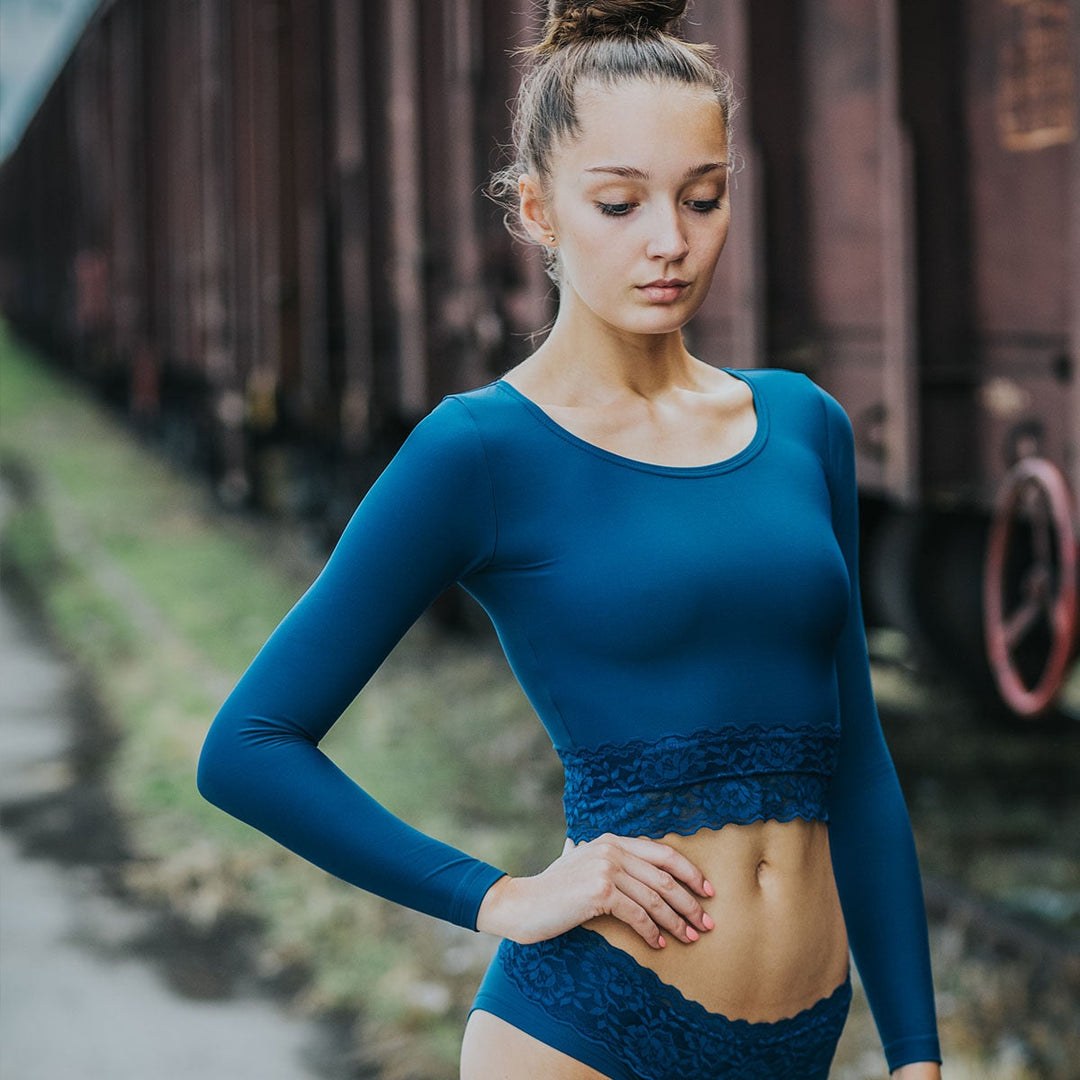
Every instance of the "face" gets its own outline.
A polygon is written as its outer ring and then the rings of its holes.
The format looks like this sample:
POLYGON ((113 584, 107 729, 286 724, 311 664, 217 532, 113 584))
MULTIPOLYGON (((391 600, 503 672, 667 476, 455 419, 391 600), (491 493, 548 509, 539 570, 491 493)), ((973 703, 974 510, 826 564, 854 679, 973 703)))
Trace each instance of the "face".
POLYGON ((532 177, 521 177, 522 220, 537 241, 548 244, 550 235, 556 235, 562 270, 560 307, 569 304, 620 330, 641 333, 667 333, 684 325, 704 302, 728 232, 730 218, 727 134, 719 104, 708 89, 637 80, 606 89, 579 88, 578 107, 581 136, 555 148, 546 200, 532 177))

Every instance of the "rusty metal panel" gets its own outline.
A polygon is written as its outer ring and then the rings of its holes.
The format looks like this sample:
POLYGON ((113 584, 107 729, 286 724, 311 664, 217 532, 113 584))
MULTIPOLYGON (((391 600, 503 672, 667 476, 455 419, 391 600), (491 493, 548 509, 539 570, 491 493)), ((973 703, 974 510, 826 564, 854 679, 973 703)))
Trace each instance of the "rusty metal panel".
POLYGON ((246 431, 265 432, 276 424, 280 350, 277 303, 280 280, 276 273, 279 224, 275 194, 279 164, 277 156, 276 6, 266 0, 233 0, 228 37, 232 61, 229 120, 231 156, 231 286, 228 303, 232 313, 232 371, 227 383, 216 390, 215 403, 218 437, 225 464, 223 486, 228 498, 246 498, 252 470, 246 455, 246 431))
POLYGON ((75 359, 77 367, 90 376, 105 379, 109 374, 111 351, 108 347, 112 321, 109 253, 107 245, 108 229, 108 193, 111 189, 107 83, 107 37, 101 20, 93 20, 82 38, 81 45, 68 69, 72 90, 69 96, 69 128, 74 150, 77 202, 75 212, 71 269, 75 290, 75 359))
MULTIPOLYGON (((422 123, 422 198, 425 301, 428 349, 432 355, 440 357, 445 380, 456 381, 459 376, 460 354, 445 316, 446 298, 453 285, 451 276, 453 235, 446 188, 453 166, 449 143, 452 136, 447 130, 443 110, 446 87, 451 77, 452 63, 446 38, 445 11, 443 5, 427 2, 417 6, 418 47, 422 58, 416 103, 422 123)), ((432 390, 425 384, 425 399, 432 390)))
POLYGON ((257 344, 248 383, 248 424, 256 430, 270 429, 276 421, 277 392, 282 372, 283 350, 281 308, 284 287, 283 270, 283 219, 281 183, 283 138, 281 123, 281 73, 279 39, 284 0, 258 0, 252 5, 251 44, 253 96, 249 106, 252 125, 250 136, 253 164, 252 178, 256 227, 250 239, 253 246, 253 299, 257 329, 257 344))
MULTIPOLYGON (((533 246, 514 241, 501 250, 506 253, 500 263, 503 273, 492 282, 500 295, 501 317, 505 324, 505 364, 521 359, 534 350, 534 333, 551 323, 556 310, 556 290, 544 271, 541 253, 533 246)), ((538 20, 525 4, 506 5, 503 0, 488 0, 484 24, 489 27, 488 48, 502 51, 529 44, 537 40, 538 20), (494 30, 497 25, 505 31, 496 36, 494 30), (496 17, 503 20, 501 24, 496 23, 496 17)), ((516 96, 521 80, 521 64, 505 58, 505 92, 498 102, 511 102, 516 96)), ((510 110, 500 110, 495 122, 501 144, 510 144, 510 110)), ((498 243, 508 243, 500 236, 498 243)))
POLYGON ((29 135, 30 144, 29 191, 33 225, 29 234, 29 303, 24 326, 69 360, 77 343, 76 296, 73 262, 77 249, 78 212, 79 200, 77 186, 79 163, 71 131, 73 80, 70 72, 65 70, 34 117, 29 135))
POLYGON ((687 346, 701 359, 717 365, 756 367, 764 360, 761 335, 758 270, 764 265, 756 249, 759 238, 756 194, 757 155, 750 120, 750 102, 744 89, 750 78, 748 43, 749 26, 746 0, 725 0, 723 4, 700 5, 685 28, 689 39, 720 44, 717 62, 736 79, 737 93, 744 98, 746 109, 735 121, 735 143, 743 168, 731 181, 732 224, 725 251, 717 267, 709 296, 686 330, 687 346))
MULTIPOLYGON (((735 359, 738 314, 741 306, 737 293, 743 280, 739 276, 751 247, 752 213, 742 197, 748 189, 745 173, 732 183, 732 224, 726 249, 717 267, 709 296, 686 330, 686 345, 701 359, 718 365, 755 366, 745 355, 735 359)), ((745 39, 742 32, 744 0, 725 0, 721 3, 697 6, 693 19, 686 24, 687 35, 691 40, 722 43, 718 63, 741 81, 748 74, 744 49, 745 39)), ((740 150, 749 132, 745 131, 735 139, 740 150)))
MULTIPOLYGON (((484 195, 493 170, 501 166, 509 142, 510 102, 519 77, 508 51, 519 44, 520 5, 508 5, 498 0, 478 0, 476 7, 479 61, 475 74, 475 102, 476 132, 473 150, 476 176, 475 202, 481 278, 481 310, 475 325, 476 344, 483 354, 482 365, 486 378, 499 373, 522 356, 529 342, 514 335, 509 312, 509 297, 520 290, 535 261, 527 258, 525 250, 512 240, 503 223, 503 210, 484 195)), ((548 315, 542 306, 528 329, 540 327, 548 315)), ((538 282, 541 304, 547 290, 538 282)))
POLYGON ((201 199, 201 221, 195 223, 199 254, 197 309, 203 368, 208 385, 216 392, 237 391, 241 386, 235 358, 231 281, 233 276, 232 217, 226 201, 233 188, 230 147, 231 83, 225 61, 229 48, 226 0, 200 0, 198 9, 199 63, 198 73, 200 132, 197 173, 201 199))
POLYGON ((387 95, 389 145, 386 149, 387 192, 391 219, 389 242, 389 271, 396 330, 397 407, 404 416, 415 417, 427 410, 429 392, 427 382, 429 341, 425 271, 427 225, 423 211, 425 190, 430 190, 430 184, 425 185, 423 140, 431 141, 436 126, 430 123, 422 132, 420 110, 421 94, 420 13, 415 0, 399 0, 383 5, 388 22, 387 95))
POLYGON ((143 77, 140 88, 146 103, 146 121, 142 149, 147 177, 146 290, 148 314, 148 331, 159 357, 167 356, 171 351, 171 275, 169 265, 171 238, 169 207, 170 135, 167 27, 167 11, 164 5, 156 4, 142 7, 143 77))
POLYGON ((480 189, 487 179, 487 170, 478 165, 477 140, 481 137, 477 91, 483 68, 481 25, 482 7, 473 0, 454 0, 453 4, 419 4, 420 56, 419 102, 422 114, 423 244, 425 275, 428 353, 439 360, 425 371, 425 408, 447 390, 486 382, 492 362, 488 352, 501 337, 496 306, 486 295, 480 231, 480 189))
POLYGON ((801 143, 812 197, 805 226, 808 231, 813 315, 822 336, 823 364, 880 361, 880 317, 883 299, 881 255, 881 184, 878 140, 880 92, 882 79, 877 6, 864 0, 806 0, 804 7, 805 45, 804 73, 805 123, 801 143))
POLYGON ((479 35, 474 0, 449 0, 441 6, 445 78, 439 112, 434 119, 446 142, 447 171, 443 184, 448 231, 447 275, 436 316, 442 325, 448 363, 436 365, 433 374, 433 397, 451 388, 475 386, 485 381, 485 358, 475 331, 484 309, 475 192, 481 180, 476 174, 474 150, 477 136, 475 83, 479 62, 479 35), (453 377, 440 383, 438 375, 443 372, 453 377))
POLYGON ((1074 80, 1074 44, 1070 0, 1005 0, 997 9, 999 40, 996 102, 1000 143, 1008 150, 1023 152, 1035 151, 1056 145, 1070 145, 1077 136, 1078 119, 1074 80))
POLYGON ((343 337, 340 418, 341 446, 346 453, 359 451, 370 433, 372 372, 368 225, 368 194, 365 147, 365 118, 366 104, 363 91, 363 58, 372 53, 362 32, 360 12, 353 0, 332 0, 332 34, 334 45, 333 139, 337 194, 336 202, 339 237, 343 337))
POLYGON ((743 102, 735 122, 735 146, 744 160, 733 194, 732 232, 706 316, 725 304, 726 323, 716 337, 721 353, 749 366, 758 363, 804 370, 840 399, 856 424, 859 476, 866 488, 909 498, 918 488, 914 329, 911 312, 914 274, 909 177, 904 177, 904 137, 899 108, 899 65, 895 1, 805 0, 794 13, 787 0, 767 0, 753 4, 725 4, 701 30, 704 39, 721 42, 743 102))
POLYGON ((254 142, 256 137, 256 126, 252 115, 254 94, 252 57, 254 0, 233 0, 230 40, 232 77, 231 110, 232 154, 232 189, 228 195, 232 209, 232 242, 235 264, 231 304, 234 314, 236 360, 239 377, 245 379, 252 366, 259 347, 255 301, 257 276, 253 262, 257 229, 254 192, 255 180, 254 142))
POLYGON ((174 359, 184 367, 205 378, 204 342, 197 310, 201 303, 200 282, 203 259, 201 222, 204 211, 201 180, 201 85, 199 0, 172 0, 169 43, 172 74, 169 109, 174 127, 173 138, 168 149, 170 160, 170 202, 172 294, 174 305, 173 339, 174 359))
POLYGON ((161 236, 158 192, 155 186, 156 168, 152 144, 155 135, 154 82, 151 74, 156 53, 152 43, 156 11, 131 1, 113 6, 110 13, 117 24, 122 22, 125 29, 117 31, 123 46, 128 83, 114 89, 114 119, 118 128, 118 140, 130 135, 131 146, 118 145, 118 158, 127 154, 129 162, 121 166, 133 183, 133 200, 124 229, 124 243, 131 243, 130 254, 124 253, 125 270, 135 301, 124 317, 133 334, 129 379, 129 405, 137 419, 153 420, 160 410, 161 348, 156 290, 160 278, 159 265, 161 236))
MULTIPOLYGON (((1046 339, 1045 349, 1061 350, 1068 327, 1071 273, 1066 222, 1071 180, 1071 146, 1076 138, 1075 127, 1059 127, 1054 142, 1036 142, 1039 131, 1030 130, 1024 140, 1012 125, 1020 124, 1012 103, 1020 90, 1010 85, 1020 81, 1016 62, 1005 60, 1017 47, 1016 12, 1051 7, 1067 17, 1067 3, 1016 3, 1011 0, 987 0, 971 9, 966 27, 969 59, 964 103, 971 176, 974 319, 980 333, 991 341, 1012 335, 1046 339)), ((1053 85, 1061 51, 1067 53, 1070 29, 1066 20, 1049 31, 1045 57, 1027 64, 1028 113, 1037 111, 1030 88, 1044 81, 1053 85)), ((1042 355, 1039 344, 1032 340, 1032 362, 1042 355)), ((1075 95, 1069 70, 1068 93, 1075 95)))
POLYGON ((747 96, 751 109, 736 116, 736 147, 752 138, 757 154, 757 185, 764 230, 759 257, 764 290, 765 324, 765 360, 770 365, 805 370, 814 358, 808 354, 813 328, 810 307, 810 267, 806 224, 809 193, 801 148, 805 103, 801 90, 804 49, 802 19, 792 17, 791 0, 757 0, 749 6, 748 58, 749 77, 744 77, 739 90, 747 96))
MULTIPOLYGON (((297 28, 297 15, 294 0, 276 0, 274 7, 274 28, 267 38, 267 47, 272 52, 276 73, 274 79, 277 89, 275 114, 270 122, 278 133, 277 158, 269 177, 274 186, 276 200, 274 210, 277 240, 273 274, 277 279, 273 316, 276 320, 279 339, 278 374, 278 402, 293 414, 298 400, 301 375, 300 369, 299 284, 297 278, 298 239, 297 198, 296 66, 291 40, 297 28)), ((279 416, 277 421, 288 423, 293 419, 279 416)))
POLYGON ((294 310, 298 370, 297 406, 309 431, 330 435, 337 427, 333 416, 327 358, 326 186, 324 162, 325 117, 327 28, 323 0, 292 0, 290 19, 290 55, 287 60, 294 72, 292 110, 295 227, 294 310))
POLYGON ((26 260, 21 282, 25 305, 18 314, 23 328, 63 355, 69 355, 75 338, 73 281, 71 277, 77 197, 75 186, 77 167, 69 134, 69 94, 70 80, 66 72, 60 76, 36 114, 25 137, 27 166, 24 191, 7 205, 18 208, 27 218, 23 256, 26 260))
POLYGON ((809 333, 805 347, 796 354, 810 374, 841 401, 855 425, 858 476, 864 489, 885 492, 890 468, 901 489, 911 483, 909 462, 896 463, 896 437, 911 441, 906 408, 888 420, 893 403, 887 400, 884 382, 886 350, 894 373, 906 370, 911 353, 903 341, 903 276, 911 272, 908 264, 892 261, 911 258, 902 248, 902 188, 884 187, 883 167, 897 168, 896 155, 889 157, 890 141, 883 142, 882 118, 894 111, 897 72, 884 73, 882 65, 890 56, 886 34, 895 15, 895 2, 870 3, 865 0, 803 0, 801 62, 797 91, 800 96, 801 131, 795 134, 806 191, 804 220, 794 226, 806 232, 797 249, 806 259, 806 316, 809 333), (894 312, 889 325, 891 340, 885 341, 887 300, 894 312), (889 210, 892 233, 887 245, 885 212, 889 210), (891 254, 888 265, 882 260, 885 249, 891 254))
POLYGON ((107 104, 103 92, 106 87, 106 44, 100 21, 94 20, 85 33, 67 71, 71 86, 69 120, 78 177, 77 189, 79 198, 76 217, 75 241, 79 250, 99 250, 104 242, 107 193, 110 185, 106 154, 109 143, 107 135, 107 104))
POLYGON ((142 233, 145 210, 145 177, 139 150, 144 125, 142 96, 134 91, 141 81, 140 7, 131 3, 115 4, 109 11, 110 43, 110 91, 112 182, 110 211, 114 324, 114 346, 119 356, 129 364, 136 351, 146 344, 146 328, 144 288, 145 270, 145 244, 142 233))
MULTIPOLYGON (((903 110, 904 61, 898 0, 877 0, 878 66, 878 134, 880 219, 881 317, 880 398, 862 397, 861 408, 873 419, 866 429, 856 429, 862 487, 888 495, 903 505, 915 505, 920 497, 922 460, 920 434, 922 422, 919 376, 917 290, 918 285, 914 148, 903 110)), ((857 418, 862 419, 859 400, 853 397, 847 404, 857 418)), ((870 372, 863 371, 862 382, 871 384, 870 372)))
POLYGON ((1070 363, 1072 324, 1080 288, 1069 221, 1076 219, 1076 98, 1075 51, 1078 31, 1067 2, 995 0, 970 11, 966 28, 969 56, 964 102, 970 175, 973 332, 978 374, 976 427, 981 451, 966 468, 977 499, 989 505, 1005 471, 1015 462, 1021 444, 1067 469, 1080 426, 1071 387, 1077 380, 1075 360, 1070 363))

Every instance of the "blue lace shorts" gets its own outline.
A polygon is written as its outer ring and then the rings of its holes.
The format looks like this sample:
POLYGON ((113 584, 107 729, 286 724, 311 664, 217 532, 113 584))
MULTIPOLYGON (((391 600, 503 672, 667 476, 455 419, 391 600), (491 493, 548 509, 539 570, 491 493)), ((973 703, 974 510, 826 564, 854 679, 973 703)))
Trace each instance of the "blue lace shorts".
POLYGON ((826 1080, 851 1001, 850 976, 830 995, 792 1017, 773 1022, 751 1022, 708 1011, 594 931, 577 927, 552 939, 526 946, 503 939, 471 1006, 490 1012, 530 1035, 615 1080, 736 1080, 826 1080))

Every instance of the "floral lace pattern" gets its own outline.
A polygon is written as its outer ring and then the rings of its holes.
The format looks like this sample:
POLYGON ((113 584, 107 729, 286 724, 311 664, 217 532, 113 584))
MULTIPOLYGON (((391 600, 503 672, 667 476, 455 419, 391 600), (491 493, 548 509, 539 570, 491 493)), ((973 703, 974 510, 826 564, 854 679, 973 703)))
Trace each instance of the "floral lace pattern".
POLYGON ((670 832, 688 835, 700 828, 764 820, 827 820, 826 793, 835 764, 839 734, 837 727, 764 725, 728 726, 698 731, 688 735, 667 735, 654 740, 636 740, 559 751, 565 772, 564 806, 568 836, 576 842, 592 839, 605 832, 658 838, 670 832))
POLYGON ((504 939, 497 953, 499 964, 524 995, 556 1021, 570 1025, 581 1037, 600 1047, 642 1080, 662 1080, 691 1077, 737 1077, 741 1080, 825 1080, 852 998, 849 978, 830 995, 791 1017, 772 1022, 751 1022, 708 1011, 598 934, 580 926, 546 941, 524 946, 504 939))

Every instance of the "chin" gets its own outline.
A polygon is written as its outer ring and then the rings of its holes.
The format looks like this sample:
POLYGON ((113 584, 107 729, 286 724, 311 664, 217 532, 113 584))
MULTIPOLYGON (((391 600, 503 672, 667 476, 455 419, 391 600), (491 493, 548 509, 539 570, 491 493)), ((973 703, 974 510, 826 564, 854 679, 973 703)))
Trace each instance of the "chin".
POLYGON ((700 305, 691 306, 683 304, 657 306, 640 310, 616 324, 631 332, 654 334, 670 333, 681 329, 690 321, 700 305))
POLYGON ((637 334, 667 334, 679 330, 689 322, 702 305, 695 296, 691 302, 681 301, 672 304, 624 303, 613 304, 593 303, 582 297, 584 306, 599 321, 617 332, 637 334))

